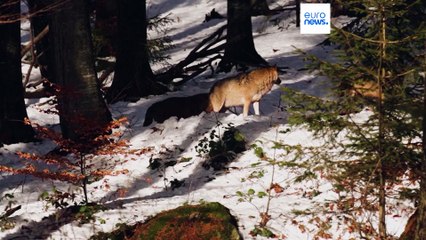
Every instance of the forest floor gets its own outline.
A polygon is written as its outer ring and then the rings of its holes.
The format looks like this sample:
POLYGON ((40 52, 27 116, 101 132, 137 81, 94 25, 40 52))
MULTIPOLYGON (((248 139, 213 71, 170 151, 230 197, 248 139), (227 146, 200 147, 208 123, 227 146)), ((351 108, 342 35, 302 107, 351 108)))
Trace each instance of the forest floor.
MULTIPOLYGON (((237 72, 214 74, 208 71, 188 82, 176 91, 159 96, 150 96, 133 103, 119 102, 109 106, 115 118, 126 117, 130 123, 121 128, 132 150, 147 150, 142 154, 113 156, 109 158, 93 157, 90 163, 99 168, 109 170, 129 170, 126 174, 104 177, 88 185, 89 200, 103 204, 107 209, 91 214, 93 219, 85 223, 73 218, 67 218, 64 212, 39 199, 41 194, 56 189, 77 194, 77 203, 82 195, 80 188, 60 181, 42 180, 29 176, 0 174, 0 197, 8 194, 14 198, 1 198, 0 209, 21 205, 21 209, 15 212, 9 219, 13 227, 0 232, 0 239, 87 239, 99 231, 110 232, 122 224, 132 224, 146 219, 160 212, 186 204, 196 204, 202 202, 218 202, 229 208, 231 213, 237 219, 239 230, 244 239, 262 239, 249 234, 262 220, 261 213, 268 211, 269 219, 266 226, 280 239, 313 239, 317 238, 346 239, 359 239, 359 234, 350 229, 349 217, 354 217, 361 222, 371 222, 375 227, 377 220, 375 213, 344 213, 330 207, 339 197, 328 180, 317 173, 315 178, 296 181, 306 171, 289 165, 275 165, 256 154, 252 145, 262 148, 266 156, 281 162, 292 162, 294 156, 283 149, 274 148, 275 144, 310 147, 321 146, 323 139, 315 137, 304 127, 292 127, 287 124, 286 104, 281 101, 282 87, 286 86, 319 97, 326 97, 329 92, 329 81, 315 72, 307 71, 302 56, 294 51, 298 48, 325 59, 332 59, 332 47, 320 45, 328 35, 301 35, 295 25, 294 12, 286 11, 273 16, 253 17, 253 32, 256 49, 270 64, 288 68, 286 73, 281 74, 281 86, 276 85, 260 102, 261 116, 254 116, 252 110, 247 118, 243 118, 240 107, 225 113, 205 113, 185 119, 170 118, 161 124, 154 123, 146 127, 142 126, 147 108, 153 103, 173 96, 186 96, 208 92, 213 83, 237 72), (207 160, 197 152, 197 145, 214 130, 221 136, 230 125, 237 128, 245 138, 247 150, 239 154, 226 166, 226 170, 216 171, 202 165, 207 160), (270 191, 270 198, 264 196, 270 191), (154 159, 158 166, 153 167, 154 159)), ((206 14, 214 8, 221 14, 226 15, 226 1, 195 0, 148 0, 148 16, 167 15, 175 21, 169 25, 167 35, 171 37, 174 48, 168 51, 168 64, 161 63, 153 65, 154 71, 159 72, 183 59, 202 40, 226 23, 226 19, 215 19, 203 23, 206 14)), ((36 143, 7 145, 0 149, 1 164, 23 165, 15 153, 19 151, 44 154, 53 150, 54 144, 48 141, 36 143)), ((410 203, 389 199, 389 211, 387 215, 388 231, 390 235, 397 236, 402 232, 413 207, 410 203)), ((38 124, 59 130, 59 116, 42 111, 51 108, 48 103, 52 98, 26 100, 29 118, 38 124)), ((366 109, 353 116, 364 120, 370 113, 366 109)), ((271 8, 283 6, 288 1, 280 0, 271 4, 271 8)), ((38 71, 32 71, 31 80, 40 78, 38 71)), ((27 73, 28 65, 23 64, 23 72, 27 73)), ((306 154, 300 161, 308 160, 310 156, 306 154)), ((158 33, 150 32, 150 38, 158 33)), ((24 23, 23 28, 29 25, 24 23)))

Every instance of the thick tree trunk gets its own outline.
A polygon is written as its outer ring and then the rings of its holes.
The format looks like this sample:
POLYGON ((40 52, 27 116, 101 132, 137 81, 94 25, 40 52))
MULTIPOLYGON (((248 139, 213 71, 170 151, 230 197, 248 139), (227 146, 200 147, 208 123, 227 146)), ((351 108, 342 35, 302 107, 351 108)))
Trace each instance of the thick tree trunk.
POLYGON ((296 0, 295 2, 296 6, 296 27, 300 27, 300 0, 296 0))
MULTIPOLYGON (((422 134, 423 132, 422 139, 422 146, 423 156, 421 164, 420 173, 420 186, 419 195, 418 215, 418 219, 416 229, 415 240, 421 240, 426 239, 426 87, 426 77, 423 77, 424 84, 423 103, 423 111, 422 134)), ((424 67, 426 67, 426 55, 423 60, 424 67)), ((426 49, 426 42, 425 47, 426 49)))
POLYGON ((228 16, 227 38, 224 57, 219 66, 222 71, 229 71, 233 65, 247 66, 248 65, 266 65, 267 63, 257 52, 255 48, 252 34, 251 11, 251 6, 250 1, 242 0, 228 0, 227 8, 228 16))
MULTIPOLYGON (((50 23, 51 18, 51 14, 48 10, 51 6, 53 2, 52 0, 28 0, 28 4, 30 9, 30 12, 33 17, 31 17, 32 31, 34 37, 39 35, 50 23)), ((35 44, 35 51, 37 58, 36 63, 38 64, 42 76, 52 82, 54 82, 53 76, 49 70, 51 66, 52 59, 51 50, 49 46, 49 32, 48 34, 35 44)))
POLYGON ((58 103, 62 133, 64 137, 76 140, 93 136, 109 122, 111 118, 109 111, 102 97, 96 75, 94 64, 93 48, 91 40, 88 9, 88 2, 84 0, 74 0, 68 2, 58 11, 52 16, 50 43, 54 54, 54 77, 61 89, 58 95, 58 103))
POLYGON ((271 14, 271 10, 270 10, 266 0, 251 0, 252 7, 251 11, 251 15, 253 16, 266 15, 271 14))
MULTIPOLYGON (((34 132, 31 126, 24 123, 24 119, 28 117, 24 100, 24 91, 22 81, 20 46, 20 22, 18 18, 15 23, 0 24, 0 110, 0 145, 4 143, 8 144, 12 143, 34 141, 34 132)), ((0 1, 0 15, 18 15, 20 12, 20 2, 16 1, 5 6, 8 1, 0 1)))
POLYGON ((146 1, 136 0, 130 0, 126 1, 118 1, 118 41, 115 72, 113 82, 107 94, 107 100, 112 103, 122 100, 134 101, 141 97, 153 94, 159 94, 164 93, 167 89, 155 81, 155 77, 150 66, 149 61, 147 45, 147 30, 146 7, 146 1))
POLYGON ((102 46, 98 46, 97 52, 97 56, 109 56, 114 55, 113 49, 115 48, 117 40, 117 0, 96 0, 95 3, 96 18, 95 25, 95 30, 98 37, 102 38, 102 46))

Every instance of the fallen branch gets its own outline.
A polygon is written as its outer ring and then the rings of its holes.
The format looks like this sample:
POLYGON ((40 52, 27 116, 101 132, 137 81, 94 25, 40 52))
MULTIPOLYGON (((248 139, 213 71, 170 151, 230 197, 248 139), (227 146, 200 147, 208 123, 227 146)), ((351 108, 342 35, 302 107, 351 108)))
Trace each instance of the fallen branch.
POLYGON ((43 88, 35 91, 29 92, 25 92, 24 94, 24 98, 29 99, 36 99, 40 98, 49 97, 55 95, 52 92, 45 88, 43 88))
POLYGON ((39 85, 43 85, 43 87, 34 91, 29 92, 25 90, 24 97, 24 98, 33 99, 31 98, 36 98, 49 97, 55 95, 58 91, 58 87, 47 79, 43 78, 38 81, 31 83, 27 85, 27 88, 35 88, 39 86, 39 85))
POLYGON ((49 31, 49 26, 46 26, 31 42, 24 46, 21 50, 21 57, 24 57, 27 52, 30 51, 33 46, 34 45, 38 43, 42 38, 46 36, 46 35, 49 31))
POLYGON ((40 79, 40 80, 27 84, 27 86, 25 87, 30 88, 35 88, 40 85, 44 83, 44 81, 48 81, 47 79, 43 78, 40 79))
POLYGON ((189 67, 188 66, 195 62, 199 59, 205 58, 209 56, 224 50, 225 46, 225 42, 219 43, 227 38, 223 34, 224 30, 226 29, 226 25, 224 25, 211 35, 206 38, 191 51, 184 60, 175 65, 165 72, 157 76, 158 81, 167 84, 171 83, 176 78, 182 78, 184 79, 175 84, 181 84, 200 74, 206 70, 208 66, 210 66, 213 60, 220 59, 222 55, 218 54, 208 60, 189 67))
POLYGON ((217 55, 211 58, 206 61, 199 63, 193 66, 190 66, 184 69, 185 72, 187 72, 191 71, 192 73, 188 75, 182 75, 182 80, 179 81, 174 84, 176 85, 181 85, 197 76, 205 71, 210 67, 211 71, 212 69, 212 74, 214 71, 214 67, 213 69, 212 63, 214 60, 221 59, 222 57, 222 55, 218 54, 217 55))

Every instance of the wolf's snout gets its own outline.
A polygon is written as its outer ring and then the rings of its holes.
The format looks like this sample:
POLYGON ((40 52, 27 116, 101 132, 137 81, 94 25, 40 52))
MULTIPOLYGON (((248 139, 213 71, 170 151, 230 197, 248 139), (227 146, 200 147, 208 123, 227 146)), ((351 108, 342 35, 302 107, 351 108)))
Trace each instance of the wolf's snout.
POLYGON ((274 83, 278 85, 281 83, 281 79, 278 77, 274 83))

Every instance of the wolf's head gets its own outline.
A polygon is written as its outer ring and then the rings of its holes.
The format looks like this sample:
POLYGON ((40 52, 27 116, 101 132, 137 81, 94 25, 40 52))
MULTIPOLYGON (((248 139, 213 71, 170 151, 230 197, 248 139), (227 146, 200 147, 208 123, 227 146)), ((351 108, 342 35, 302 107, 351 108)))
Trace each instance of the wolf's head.
POLYGON ((277 66, 272 66, 268 68, 271 70, 269 70, 272 75, 272 77, 273 83, 279 85, 281 83, 281 79, 279 77, 279 70, 277 66))
POLYGON ((280 85, 281 84, 281 80, 278 76, 277 78, 274 82, 274 84, 280 85))

